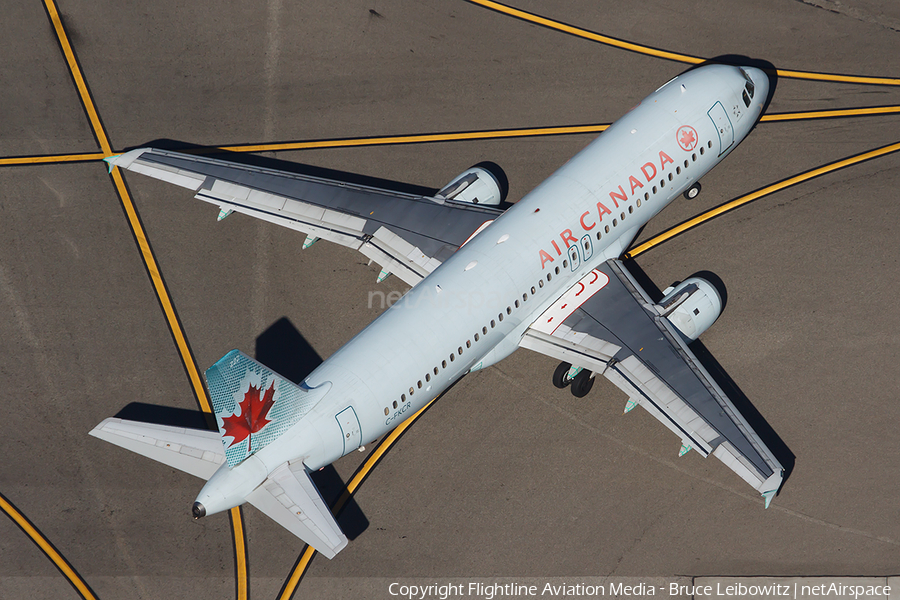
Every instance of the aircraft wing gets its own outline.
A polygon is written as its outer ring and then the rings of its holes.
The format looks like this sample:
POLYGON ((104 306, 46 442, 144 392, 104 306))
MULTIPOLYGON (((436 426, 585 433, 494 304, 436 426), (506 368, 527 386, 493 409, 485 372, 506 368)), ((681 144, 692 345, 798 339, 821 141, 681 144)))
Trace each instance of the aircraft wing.
POLYGON ((645 291, 618 260, 610 260, 594 270, 569 290, 528 329, 519 345, 605 376, 629 396, 626 412, 639 404, 682 439, 682 453, 695 448, 704 458, 712 453, 763 495, 767 506, 781 485, 783 467, 690 350, 683 337, 666 318, 659 315, 645 291))
POLYGON ((261 511, 328 558, 332 558, 347 545, 348 541, 312 481, 302 461, 283 464, 270 473, 268 478, 247 497, 247 501, 261 511))
POLYGON ((304 248, 320 238, 356 249, 384 268, 379 280, 393 272, 412 287, 437 267, 483 225, 504 212, 495 208, 403 193, 209 158, 150 148, 142 148, 105 159, 110 165, 146 175, 193 190, 196 198, 218 206, 220 220, 233 211, 246 214, 308 234, 304 248))

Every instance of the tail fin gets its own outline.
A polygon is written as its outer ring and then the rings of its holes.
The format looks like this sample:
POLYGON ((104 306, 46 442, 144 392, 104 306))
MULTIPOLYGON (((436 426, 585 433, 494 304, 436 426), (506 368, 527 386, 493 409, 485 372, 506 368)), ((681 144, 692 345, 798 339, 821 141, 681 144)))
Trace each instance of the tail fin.
POLYGON ((207 370, 205 374, 227 461, 230 467, 235 466, 279 437, 288 429, 299 421, 331 388, 330 382, 314 388, 295 384, 239 351, 233 349, 207 370))

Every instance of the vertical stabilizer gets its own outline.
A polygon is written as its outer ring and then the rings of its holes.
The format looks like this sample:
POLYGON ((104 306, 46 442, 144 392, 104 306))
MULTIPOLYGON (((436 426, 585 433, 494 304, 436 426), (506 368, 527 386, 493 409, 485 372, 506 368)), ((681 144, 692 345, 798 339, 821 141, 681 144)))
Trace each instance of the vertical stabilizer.
POLYGON ((228 465, 233 468, 249 456, 272 442, 300 420, 331 388, 330 382, 313 389, 294 384, 265 366, 237 350, 232 350, 208 369, 205 374, 228 465))

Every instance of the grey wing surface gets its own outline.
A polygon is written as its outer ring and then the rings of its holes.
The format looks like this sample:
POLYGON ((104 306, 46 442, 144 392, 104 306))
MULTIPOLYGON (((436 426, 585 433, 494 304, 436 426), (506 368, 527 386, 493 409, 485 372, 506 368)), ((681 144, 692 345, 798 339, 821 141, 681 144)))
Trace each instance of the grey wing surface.
POLYGON ((356 249, 380 265, 385 272, 395 274, 413 287, 438 266, 483 225, 501 215, 503 210, 436 198, 431 198, 210 158, 150 148, 142 148, 106 159, 111 165, 166 181, 193 190, 196 198, 219 206, 221 219, 233 212, 243 213, 306 233, 308 244, 320 238, 356 249))
POLYGON ((682 439, 682 452, 693 448, 705 457, 712 453, 763 495, 767 506, 783 481, 783 467, 695 356, 677 329, 655 309, 645 290, 638 284, 620 261, 610 259, 567 292, 528 329, 519 345, 604 375, 630 397, 625 412, 639 404, 682 439))

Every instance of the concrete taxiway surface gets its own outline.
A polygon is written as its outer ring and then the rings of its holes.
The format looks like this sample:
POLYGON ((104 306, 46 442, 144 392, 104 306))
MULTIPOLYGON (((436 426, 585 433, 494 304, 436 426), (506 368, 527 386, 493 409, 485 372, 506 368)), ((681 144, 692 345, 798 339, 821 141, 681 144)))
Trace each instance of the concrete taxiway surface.
MULTIPOLYGON (((160 273, 194 361, 201 371, 235 347, 300 377, 381 313, 380 294, 406 289, 395 277, 376 285, 378 270, 357 253, 322 242, 301 253, 303 236, 237 215, 216 224, 216 210, 182 190, 130 174, 124 179, 158 268, 148 270, 119 192, 100 161, 10 164, 5 158, 103 152, 95 123, 101 123, 113 152, 149 144, 216 145, 609 123, 688 65, 600 44, 467 2, 226 3, 162 1, 138 5, 62 0, 46 9, 39 1, 6 7, 0 33, 5 78, 0 95, 0 306, 3 448, 0 488, 6 514, 25 516, 31 525, 0 518, 0 598, 198 598, 342 595, 385 598, 384 581, 453 577, 672 577, 679 575, 891 575, 900 559, 900 521, 896 518, 898 397, 900 258, 900 156, 893 154, 837 171, 761 199, 642 253, 634 262, 661 288, 703 269, 717 274, 729 290, 727 309, 701 342, 767 424, 791 475, 770 509, 723 464, 691 454, 678 459, 679 440, 642 410, 621 416, 626 397, 602 380, 580 401, 549 383, 555 362, 525 351, 461 381, 404 434, 359 489, 343 525, 355 539, 334 561, 316 557, 297 586, 285 586, 304 545, 249 506, 242 511, 245 550, 238 561, 228 515, 192 521, 188 510, 202 482, 87 436, 100 420, 121 412, 202 424, 198 400, 150 274, 160 273), (73 77, 52 22, 54 5, 86 84, 73 77), (34 541, 33 528, 89 588, 87 595, 34 541), (87 89, 98 120, 80 100, 87 89)), ((738 4, 699 0, 674 10, 668 3, 518 2, 514 6, 579 28, 697 57, 744 56, 786 69, 895 78, 900 8, 886 0, 846 7, 831 1, 752 0, 738 4)), ((675 202, 646 227, 642 240, 728 200, 832 161, 900 141, 900 115, 762 123, 726 161, 705 178, 699 199, 675 202)), ((271 152, 276 159, 435 190, 474 163, 491 160, 507 172, 511 201, 521 197, 593 139, 588 134, 271 152)), ((900 105, 900 87, 779 78, 769 113, 900 105)), ((340 460, 331 477, 347 481, 365 455, 340 460)))

